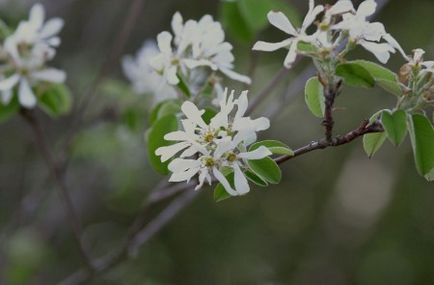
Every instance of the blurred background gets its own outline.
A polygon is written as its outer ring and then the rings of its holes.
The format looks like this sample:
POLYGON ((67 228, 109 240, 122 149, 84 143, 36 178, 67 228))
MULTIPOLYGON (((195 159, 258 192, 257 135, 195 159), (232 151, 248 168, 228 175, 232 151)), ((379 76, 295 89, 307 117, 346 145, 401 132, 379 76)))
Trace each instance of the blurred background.
MULTIPOLYGON (((398 149, 387 142, 372 159, 366 157, 360 140, 338 148, 314 152, 283 164, 283 183, 265 189, 255 188, 248 196, 215 203, 210 189, 203 189, 198 197, 143 246, 136 257, 126 260, 106 273, 98 275, 84 284, 258 284, 385 285, 434 284, 434 187, 417 174, 413 160, 409 139, 398 149)), ((42 0, 50 17, 58 16, 65 19, 66 25, 61 35, 63 41, 53 65, 68 71, 68 84, 77 103, 86 96, 103 64, 109 59, 111 63, 85 113, 83 124, 69 151, 70 157, 65 179, 83 226, 83 235, 95 259, 121 246, 131 224, 141 211, 148 196, 162 178, 148 165, 143 137, 151 104, 149 97, 131 94, 121 68, 121 55, 135 53, 146 39, 153 39, 160 31, 169 29, 173 12, 180 11, 186 19, 198 19, 207 13, 221 20, 223 8, 218 0, 144 0, 126 45, 116 54, 110 52, 130 12, 131 0, 42 0)), ((35 144, 32 131, 21 118, 16 117, 0 124, 0 284, 56 284, 81 267, 82 263, 56 187, 35 144)), ((273 118, 272 127, 263 137, 279 139, 296 148, 322 136, 320 121, 311 115, 304 103, 303 82, 297 79, 302 74, 310 75, 307 61, 301 61, 279 84, 265 102, 256 109, 254 116, 266 115, 273 118)), ((390 0, 376 17, 407 51, 420 47, 427 51, 426 60, 434 57, 434 0, 390 0)), ((235 47, 237 71, 247 73, 255 67, 250 96, 254 97, 280 69, 285 52, 251 54, 249 50, 256 38, 270 41, 282 39, 282 34, 271 28, 254 35, 241 34, 232 28, 226 30, 228 39, 235 47)), ((396 99, 378 89, 365 90, 346 88, 336 102, 336 133, 345 133, 378 110, 393 106, 396 99)), ((38 112, 51 148, 58 153, 74 120, 74 113, 56 121, 38 112)), ((13 24, 26 17, 30 6, 38 1, 0 0, 0 16, 6 23, 13 24)), ((307 9, 306 0, 281 0, 292 19, 299 22, 307 9)), ((145 220, 151 220, 170 202, 170 198, 153 205, 145 213, 145 220)), ((396 54, 387 65, 395 71, 404 63, 396 54)), ((373 59, 371 55, 359 49, 351 56, 373 59)), ((239 89, 244 87, 228 81, 227 86, 239 89)))

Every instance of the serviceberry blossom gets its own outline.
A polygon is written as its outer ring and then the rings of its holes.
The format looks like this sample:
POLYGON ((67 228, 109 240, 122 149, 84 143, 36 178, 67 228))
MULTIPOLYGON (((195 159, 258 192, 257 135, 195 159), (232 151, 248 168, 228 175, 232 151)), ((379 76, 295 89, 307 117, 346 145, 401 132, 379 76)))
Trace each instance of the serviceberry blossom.
POLYGON ((174 14, 171 25, 173 31, 173 35, 166 31, 162 32, 157 36, 157 40, 160 53, 153 58, 150 62, 151 66, 160 74, 165 77, 168 83, 172 85, 177 85, 180 81, 179 75, 188 80, 196 80, 191 77, 203 76, 195 72, 199 67, 208 68, 213 72, 219 71, 230 78, 248 84, 252 83, 249 77, 233 72, 234 64, 234 57, 232 53, 232 45, 225 41, 225 35, 220 23, 216 21, 209 15, 203 16, 199 21, 189 20, 184 23, 182 15, 178 12, 174 14))
POLYGON ((214 179, 220 182, 229 194, 234 196, 246 194, 250 189, 243 170, 246 169, 246 161, 262 159, 272 154, 266 147, 260 147, 253 151, 247 151, 247 147, 256 140, 256 132, 268 129, 270 125, 269 120, 263 117, 254 120, 245 116, 248 104, 247 91, 242 92, 238 98, 234 99, 234 90, 229 95, 227 89, 220 103, 220 110, 211 120, 209 124, 204 121, 202 117, 205 111, 200 109, 194 104, 188 101, 184 102, 181 109, 186 118, 181 120, 184 129, 170 133, 165 136, 165 140, 178 142, 172 145, 161 147, 156 150, 156 154, 161 157, 163 163, 176 156, 167 167, 173 173, 168 181, 173 182, 189 181, 198 174, 198 183, 196 190, 201 188, 205 182, 211 184, 214 179), (224 174, 227 169, 234 172, 234 187, 229 183, 224 174))
POLYGON ((387 33, 383 24, 379 22, 369 22, 367 18, 375 13, 377 4, 374 0, 366 0, 359 5, 357 11, 353 8, 350 12, 343 14, 343 20, 340 22, 332 26, 332 29, 348 32, 350 41, 362 46, 364 48, 370 52, 382 63, 387 63, 391 53, 395 53, 397 49, 404 56, 406 56, 404 52, 396 40, 391 35, 387 33))
POLYGON ((309 10, 300 29, 295 29, 287 17, 281 12, 270 11, 267 16, 270 23, 277 28, 290 35, 291 37, 280 42, 274 43, 259 41, 254 45, 253 50, 271 52, 283 48, 288 48, 289 51, 284 61, 284 67, 290 68, 296 60, 298 44, 300 42, 315 43, 315 35, 308 35, 306 31, 313 23, 319 14, 324 11, 324 6, 322 5, 315 6, 313 0, 309 0, 309 10))
POLYGON ((131 56, 126 56, 123 58, 122 65, 125 76, 128 78, 132 85, 134 92, 138 94, 150 94, 154 96, 154 101, 159 102, 166 99, 176 98, 176 92, 172 86, 168 85, 166 80, 153 69, 149 64, 149 60, 158 54, 158 48, 155 42, 148 39, 137 53, 135 57, 131 56))
POLYGON ((418 67, 421 69, 420 72, 423 75, 427 73, 434 73, 434 61, 424 61, 423 55, 424 57, 425 52, 424 50, 419 48, 420 49, 415 49, 413 52, 413 56, 407 58, 408 62, 411 67, 418 67))
POLYGON ((57 35, 63 27, 63 20, 57 18, 49 20, 44 24, 45 13, 42 5, 36 4, 31 8, 29 20, 20 22, 15 32, 6 38, 3 47, 3 55, 5 58, 5 64, 2 68, 2 74, 3 80, 0 81, 0 89, 3 104, 8 104, 12 98, 14 92, 14 88, 18 85, 18 99, 21 105, 26 108, 32 108, 36 105, 37 99, 32 89, 36 85, 41 82, 54 83, 62 83, 66 80, 66 75, 63 71, 53 68, 46 67, 46 63, 54 58, 56 52, 54 48, 60 44, 60 39, 57 35))

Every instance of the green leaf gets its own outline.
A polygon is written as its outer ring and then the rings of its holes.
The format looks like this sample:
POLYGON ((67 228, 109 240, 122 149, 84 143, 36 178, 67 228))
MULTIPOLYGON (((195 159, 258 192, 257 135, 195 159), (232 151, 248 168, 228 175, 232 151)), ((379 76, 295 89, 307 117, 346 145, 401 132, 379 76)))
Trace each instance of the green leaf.
POLYGON ((300 41, 297 46, 298 51, 306 53, 314 53, 318 51, 318 50, 313 44, 305 42, 300 41))
POLYGON ((274 160, 268 157, 258 160, 251 160, 247 161, 247 163, 251 171, 261 178, 263 180, 268 182, 272 184, 277 184, 281 181, 282 175, 280 168, 274 160))
POLYGON ((415 114, 408 117, 409 121, 409 131, 413 149, 414 157, 416 165, 418 172, 428 180, 432 180, 434 177, 434 129, 429 119, 423 115, 419 114, 415 114))
POLYGON ((268 186, 268 183, 251 171, 249 170, 248 170, 244 173, 248 180, 261 187, 265 187, 268 186))
POLYGON ((402 110, 398 110, 394 112, 387 111, 383 112, 382 115, 381 121, 384 128, 387 136, 392 143, 396 146, 400 145, 404 139, 406 135, 407 131, 406 117, 406 112, 402 110))
MULTIPOLYGON (((213 194, 215 202, 220 202, 227 199, 232 197, 225 189, 221 183, 218 183, 215 188, 214 190, 214 194, 213 194)), ((225 175, 225 176, 228 181, 233 188, 234 186, 234 174, 235 173, 231 172, 225 175)))
POLYGON ((395 73, 388 69, 376 63, 364 60, 356 60, 349 63, 357 64, 361 66, 367 70, 375 80, 378 85, 385 90, 395 95, 400 96, 402 95, 402 91, 399 84, 398 77, 395 73))
POLYGON ((317 77, 311 77, 307 82, 305 88, 305 101, 309 109, 312 113, 314 115, 317 117, 321 118, 324 116, 325 108, 325 99, 323 91, 323 87, 319 81, 317 77))
POLYGON ((297 8, 288 1, 284 0, 270 0, 271 4, 271 8, 270 10, 276 11, 280 11, 285 14, 294 27, 299 27, 302 23, 299 11, 298 12, 297 8))
POLYGON ((357 87, 364 87, 369 88, 375 86, 375 80, 368 70, 359 64, 355 63, 344 63, 338 65, 336 69, 336 74, 344 79, 345 83, 352 86, 357 87))
POLYGON ((183 77, 179 74, 177 76, 179 80, 178 87, 184 95, 188 98, 192 97, 191 96, 191 93, 187 83, 185 81, 183 77))
POLYGON ((229 33, 233 38, 249 44, 254 40, 254 35, 246 22, 239 9, 238 3, 235 1, 223 1, 221 7, 221 21, 224 27, 229 33))
POLYGON ((202 116, 202 117, 205 122, 205 123, 209 124, 211 120, 216 114, 217 113, 214 109, 210 108, 205 108, 205 112, 202 116))
POLYGON ((167 115, 174 114, 178 113, 180 110, 180 105, 177 99, 169 99, 161 102, 154 107, 150 114, 149 119, 149 123, 152 125, 158 119, 167 115))
MULTIPOLYGON (((387 137, 385 132, 380 132, 382 133, 375 133, 367 134, 363 136, 363 146, 366 153, 370 158, 379 150, 384 143, 387 137)), ((372 123, 376 121, 385 110, 381 110, 376 113, 370 118, 370 123, 372 123)))
POLYGON ((0 101, 0 123, 7 121, 7 120, 18 112, 20 108, 20 105, 16 97, 15 95, 9 104, 5 105, 0 101))
POLYGON ((249 151, 257 150, 260 146, 264 146, 268 148, 273 154, 286 155, 290 155, 290 156, 294 155, 294 152, 285 144, 279 141, 275 140, 266 140, 258 142, 257 142, 253 144, 249 147, 249 151))
POLYGON ((168 171, 167 167, 169 163, 169 161, 162 163, 159 156, 156 155, 155 152, 158 147, 167 146, 173 143, 171 142, 164 140, 164 136, 168 133, 178 130, 178 126, 177 117, 173 115, 168 115, 158 119, 148 131, 146 135, 147 143, 147 150, 149 162, 153 166, 155 170, 162 174, 167 175, 168 171))
POLYGON ((53 117, 57 117, 65 114, 69 112, 71 108, 72 104, 72 98, 71 94, 69 90, 65 85, 61 84, 53 84, 39 94, 39 106, 49 115, 53 117))

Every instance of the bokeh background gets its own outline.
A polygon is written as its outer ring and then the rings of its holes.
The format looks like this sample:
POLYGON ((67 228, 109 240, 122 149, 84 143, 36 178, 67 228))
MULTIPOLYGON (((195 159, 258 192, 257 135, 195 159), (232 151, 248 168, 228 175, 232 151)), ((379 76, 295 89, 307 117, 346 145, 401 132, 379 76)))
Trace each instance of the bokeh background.
MULTIPOLYGON (((386 285, 434 284, 434 187, 416 173, 409 139, 398 149, 387 143, 372 160, 364 154, 361 140, 338 148, 314 152, 290 161, 283 166, 284 178, 282 184, 264 189, 255 188, 245 197, 214 203, 211 189, 206 189, 165 227, 144 245, 137 256, 84 284, 257 284, 386 285)), ((131 223, 142 210, 144 201, 162 178, 153 171, 147 162, 143 134, 146 129, 150 100, 121 90, 128 83, 122 74, 120 56, 116 56, 109 71, 99 86, 84 118, 84 127, 73 141, 66 181, 83 225, 84 237, 90 246, 92 257, 102 256, 121 244, 131 223)), ((21 118, 17 117, 0 124, 0 284, 56 284, 80 267, 82 263, 56 187, 35 144, 31 130, 21 118)), ((131 0, 42 0, 49 16, 61 16, 67 23, 61 35, 63 42, 53 65, 68 71, 68 84, 77 103, 86 95, 101 66, 105 62, 129 12, 131 0)), ((294 149, 322 136, 321 121, 311 116, 304 103, 302 85, 288 87, 305 69, 308 62, 303 60, 279 85, 266 101, 255 111, 256 116, 266 114, 273 118, 272 128, 262 136, 286 141, 294 149)), ((427 59, 434 57, 434 0, 390 0, 377 16, 408 52, 419 46, 427 51, 427 59)), ((134 54, 146 39, 154 38, 159 32, 170 28, 170 20, 174 12, 180 11, 184 17, 197 19, 206 13, 220 18, 220 2, 216 0, 147 0, 121 54, 134 54)), ((393 106, 395 98, 376 89, 368 90, 346 88, 336 102, 336 133, 342 133, 357 126, 359 122, 380 109, 393 106)), ((280 68, 285 52, 250 54, 249 49, 253 45, 228 34, 228 40, 234 44, 238 71, 248 73, 251 58, 255 58, 256 66, 250 96, 255 97, 280 68)), ((38 112, 51 146, 56 153, 74 119, 73 114, 55 121, 38 112)), ((0 0, 0 17, 10 24, 27 17, 29 7, 37 1, 0 0)), ((308 6, 306 0, 283 0, 292 5, 294 14, 304 15, 308 6)), ((169 203, 169 198, 145 211, 145 219, 150 220, 169 203)), ((264 40, 281 39, 283 35, 271 28, 255 36, 264 40)), ((387 66, 395 70, 404 62, 400 56, 394 56, 387 66)), ((373 58, 359 48, 352 56, 373 58)), ((228 81, 227 85, 238 89, 243 87, 228 81)))

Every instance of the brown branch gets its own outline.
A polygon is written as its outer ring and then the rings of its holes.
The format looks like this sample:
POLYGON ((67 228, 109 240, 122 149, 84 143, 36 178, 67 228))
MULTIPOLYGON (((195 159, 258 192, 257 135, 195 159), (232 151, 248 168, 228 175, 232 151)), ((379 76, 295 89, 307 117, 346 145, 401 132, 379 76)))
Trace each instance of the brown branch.
POLYGON ((313 151, 323 149, 330 147, 335 147, 350 143, 356 139, 366 134, 371 133, 376 133, 384 131, 382 125, 378 122, 374 122, 373 124, 369 124, 369 121, 365 120, 358 128, 349 132, 344 135, 336 137, 330 140, 326 138, 320 140, 314 141, 294 151, 294 155, 290 156, 288 155, 282 156, 274 160, 279 164, 281 164, 290 160, 294 158, 313 151))
POLYGON ((82 236, 82 232, 81 223, 75 209, 68 190, 64 180, 58 163, 55 159, 47 143, 41 127, 38 121, 31 110, 21 109, 20 114, 33 130, 36 142, 49 170, 50 174, 60 190, 60 196, 66 208, 66 214, 74 234, 74 236, 78 246, 80 254, 85 264, 90 269, 94 268, 90 257, 87 252, 82 236))

